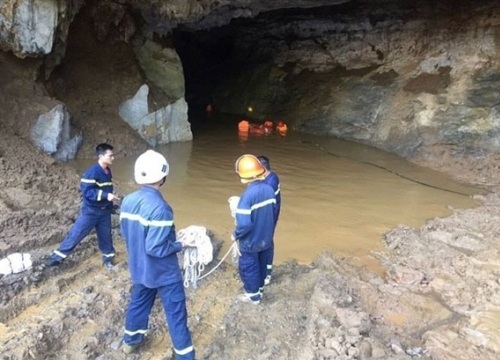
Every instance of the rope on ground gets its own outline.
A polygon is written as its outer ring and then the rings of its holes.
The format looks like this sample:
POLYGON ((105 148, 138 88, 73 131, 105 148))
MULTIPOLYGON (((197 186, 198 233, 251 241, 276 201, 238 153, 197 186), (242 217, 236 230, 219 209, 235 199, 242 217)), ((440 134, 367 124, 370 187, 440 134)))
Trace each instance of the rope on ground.
POLYGON ((184 281, 184 285, 187 289, 190 285, 194 288, 197 288, 198 281, 209 275, 219 267, 228 255, 232 252, 232 260, 237 262, 238 256, 240 255, 238 245, 235 240, 228 251, 216 266, 211 269, 207 274, 201 275, 205 269, 205 268, 213 259, 213 247, 210 238, 207 234, 207 230, 205 227, 192 225, 184 229, 179 230, 177 234, 178 241, 194 242, 195 247, 189 247, 184 250, 183 272, 184 281))

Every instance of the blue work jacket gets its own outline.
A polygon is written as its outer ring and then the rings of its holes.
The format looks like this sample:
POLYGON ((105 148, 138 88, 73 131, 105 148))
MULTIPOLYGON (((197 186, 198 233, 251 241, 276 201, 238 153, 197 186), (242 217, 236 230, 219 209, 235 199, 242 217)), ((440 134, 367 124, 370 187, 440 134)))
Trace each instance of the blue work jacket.
POLYGON ((236 227, 233 234, 235 238, 239 241, 240 250, 247 252, 259 252, 268 249, 272 247, 275 227, 275 213, 276 201, 273 188, 263 181, 255 181, 248 184, 247 188, 240 198, 236 212, 236 227))
POLYGON ((270 170, 264 180, 264 182, 271 186, 273 188, 276 200, 275 217, 275 222, 276 224, 279 218, 281 206, 281 202, 280 181, 278 176, 275 172, 271 171, 270 170))
POLYGON ((98 163, 95 163, 86 170, 83 175, 80 182, 80 189, 82 194, 83 206, 95 207, 109 209, 113 208, 113 203, 107 200, 108 193, 113 193, 113 186, 111 169, 107 168, 105 171, 98 163))
POLYGON ((128 255, 128 262, 133 284, 141 284, 149 288, 156 288, 174 283, 183 280, 176 253, 182 250, 181 242, 176 242, 176 232, 173 217, 173 212, 171 207, 163 198, 162 194, 158 190, 148 186, 143 186, 138 190, 126 196, 122 201, 120 215, 120 225, 122 235, 125 239, 128 255))

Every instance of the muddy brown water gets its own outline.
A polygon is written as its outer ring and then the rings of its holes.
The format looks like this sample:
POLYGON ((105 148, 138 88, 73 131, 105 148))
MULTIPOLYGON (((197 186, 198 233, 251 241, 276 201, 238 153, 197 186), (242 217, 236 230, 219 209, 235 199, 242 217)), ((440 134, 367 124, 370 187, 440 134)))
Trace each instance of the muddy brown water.
MULTIPOLYGON (((284 137, 274 134, 264 136, 250 135, 246 138, 239 137, 234 124, 223 122, 212 124, 196 135, 192 142, 171 143, 156 149, 167 157, 170 165, 170 173, 163 189, 164 196, 173 207, 177 230, 192 224, 208 227, 229 243, 233 224, 227 200, 231 195, 239 195, 244 189, 234 171, 234 161, 243 153, 264 154, 270 158, 272 169, 277 172, 281 180, 282 210, 275 237, 276 264, 292 259, 309 264, 321 251, 329 251, 340 257, 346 256, 363 265, 376 269, 376 262, 370 255, 370 251, 383 251, 382 236, 386 231, 401 224, 416 227, 423 225, 427 219, 449 215, 452 209, 468 208, 477 205, 471 195, 480 193, 481 189, 457 183, 445 175, 410 163, 392 154, 352 142, 291 131, 284 137)), ((137 188, 133 181, 133 167, 136 155, 115 159, 113 170, 114 179, 119 180, 124 194, 137 188)), ((90 164, 90 160, 72 162, 80 173, 90 164)))

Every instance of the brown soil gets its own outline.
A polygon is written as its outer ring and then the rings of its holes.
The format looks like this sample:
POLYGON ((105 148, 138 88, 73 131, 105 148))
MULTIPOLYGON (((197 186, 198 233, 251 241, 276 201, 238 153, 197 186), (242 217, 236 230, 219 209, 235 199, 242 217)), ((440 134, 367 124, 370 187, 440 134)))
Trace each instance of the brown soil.
MULTIPOLYGON (((453 157, 450 149, 435 149, 415 162, 445 171, 462 181, 487 186, 492 193, 476 197, 482 204, 477 208, 458 211, 448 218, 430 220, 420 229, 401 227, 388 232, 384 238, 388 251, 376 255, 385 269, 382 276, 352 265, 349 261, 325 253, 308 267, 290 263, 278 267, 271 285, 266 288, 264 299, 259 306, 245 305, 234 301, 240 286, 235 268, 228 262, 195 289, 188 289, 189 322, 199 359, 411 359, 413 355, 425 359, 496 359, 500 357, 500 306, 499 223, 498 170, 500 159, 492 154, 480 159, 453 157)), ((146 146, 128 127, 119 124, 114 111, 119 100, 134 93, 140 84, 140 77, 133 63, 108 61, 110 66, 105 72, 84 56, 69 59, 48 87, 34 82, 36 65, 35 61, 20 61, 7 54, 0 53, 0 195, 0 259, 14 252, 28 252, 34 257, 34 267, 29 271, 0 278, 0 340, 2 360, 29 359, 171 359, 170 341, 161 307, 155 306, 151 319, 148 340, 138 353, 127 357, 119 350, 130 287, 125 252, 114 218, 114 238, 118 253, 118 264, 113 271, 106 271, 101 265, 93 235, 89 236, 62 266, 45 269, 42 262, 68 231, 79 209, 78 174, 69 166, 57 163, 33 147, 29 141, 28 131, 36 116, 58 102, 52 95, 65 102, 86 139, 81 154, 90 154, 93 144, 103 141, 120 144, 116 152, 123 155, 135 155, 146 146)), ((115 53, 128 51, 115 47, 115 53)))

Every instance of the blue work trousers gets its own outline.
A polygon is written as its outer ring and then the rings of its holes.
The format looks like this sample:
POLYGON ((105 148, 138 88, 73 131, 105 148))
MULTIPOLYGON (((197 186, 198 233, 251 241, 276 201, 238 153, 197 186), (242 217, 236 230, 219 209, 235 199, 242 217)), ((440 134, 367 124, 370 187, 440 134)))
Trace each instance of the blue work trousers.
POLYGON ((66 255, 72 252, 79 243, 95 228, 98 240, 98 246, 102 254, 103 261, 110 261, 115 255, 115 250, 113 246, 111 231, 111 209, 86 206, 82 206, 81 213, 75 222, 67 236, 64 239, 57 250, 56 254, 60 256, 57 252, 66 255))
POLYGON ((247 252, 241 251, 241 256, 239 259, 239 272, 245 292, 249 295, 252 300, 260 300, 262 295, 262 290, 264 287, 264 282, 267 275, 267 265, 272 260, 273 252, 274 254, 273 247, 259 252, 247 252))
POLYGON ((266 272, 266 276, 271 276, 272 274, 273 267, 274 251, 274 242, 272 246, 269 250, 269 252, 267 255, 267 261, 266 272))
POLYGON ((179 281, 159 288, 148 288, 140 284, 134 284, 132 291, 130 303, 128 307, 126 315, 125 332, 123 340, 126 344, 132 345, 140 343, 144 340, 144 336, 148 329, 149 316, 157 294, 160 296, 163 306, 172 343, 174 350, 176 360, 195 360, 195 354, 190 333, 187 324, 187 314, 183 282, 179 281))

